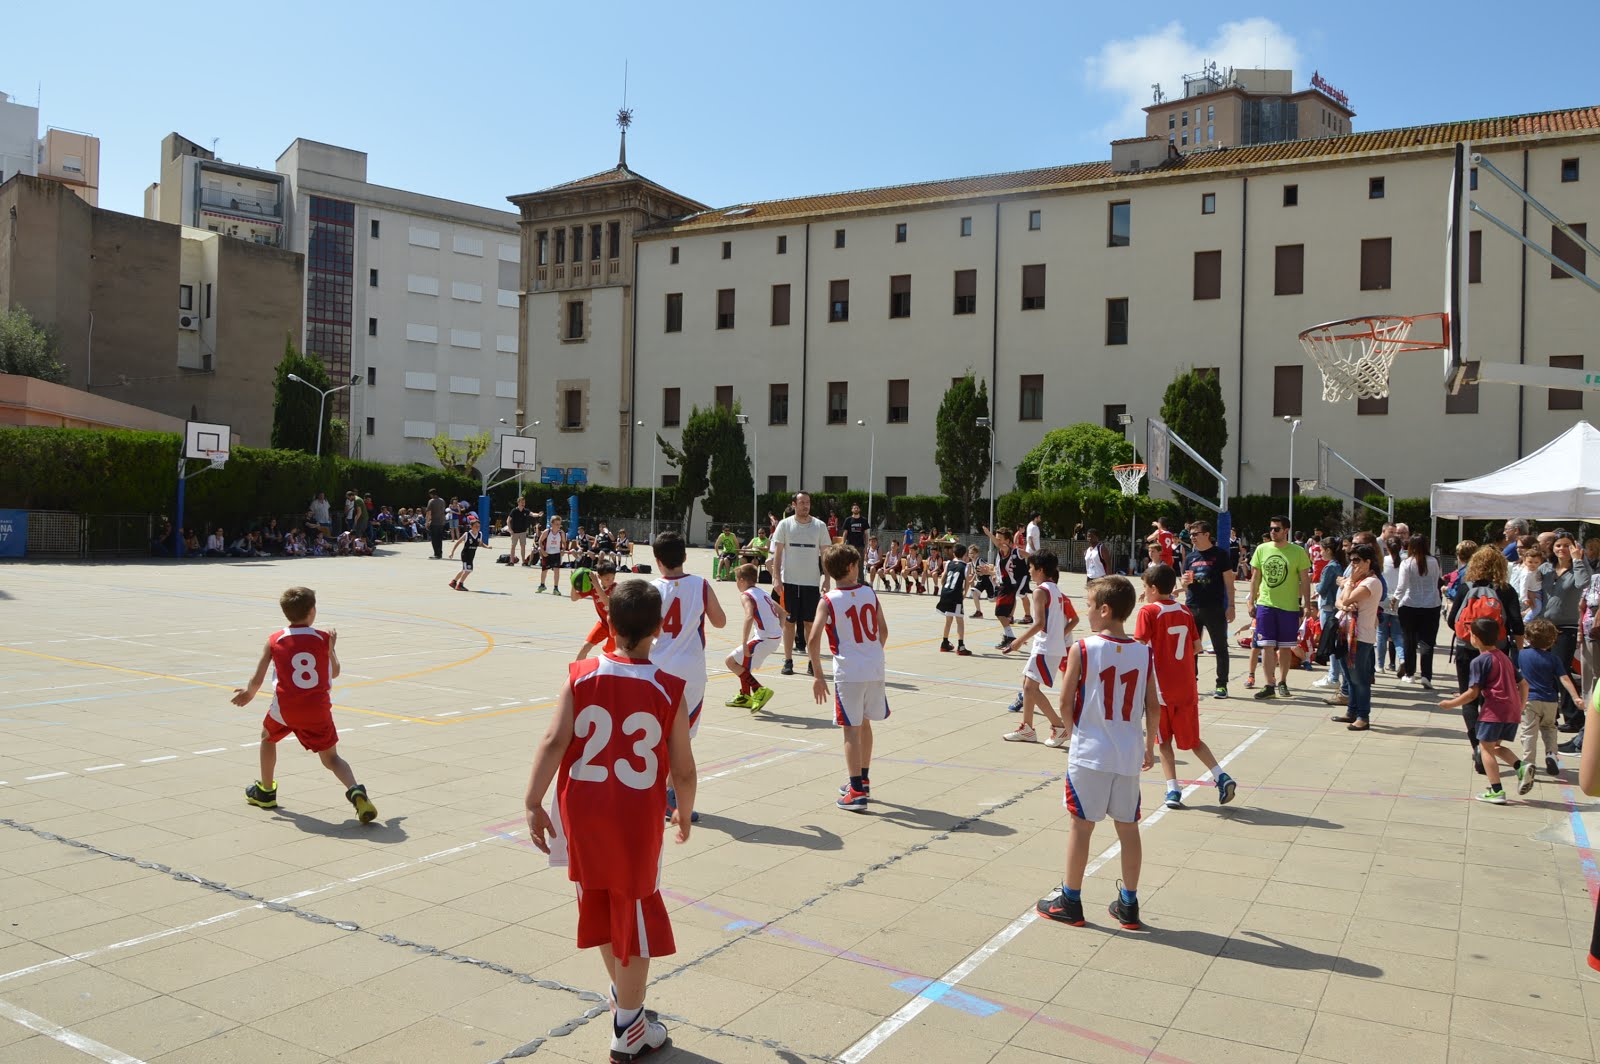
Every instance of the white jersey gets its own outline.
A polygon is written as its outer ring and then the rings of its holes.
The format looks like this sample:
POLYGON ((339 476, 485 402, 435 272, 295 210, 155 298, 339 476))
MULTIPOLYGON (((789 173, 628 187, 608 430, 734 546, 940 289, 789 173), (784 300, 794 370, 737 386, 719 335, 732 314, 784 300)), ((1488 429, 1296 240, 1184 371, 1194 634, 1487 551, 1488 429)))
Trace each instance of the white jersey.
POLYGON ((753 604, 754 612, 753 637, 765 640, 778 640, 782 634, 782 626, 778 617, 776 604, 765 589, 757 585, 742 592, 743 596, 753 604))
POLYGON ((1092 579, 1100 578, 1107 575, 1106 569, 1102 554, 1103 544, 1097 544, 1087 548, 1085 556, 1085 569, 1087 578, 1092 579))
POLYGON ((882 681, 886 675, 883 645, 879 640, 882 615, 877 595, 869 586, 857 584, 829 591, 823 599, 829 610, 826 630, 833 659, 834 682, 882 681))
POLYGON ((874 547, 869 547, 865 562, 865 567, 869 572, 877 567, 880 559, 879 551, 874 547))
POLYGON ((557 529, 550 529, 543 535, 544 543, 543 554, 556 555, 561 553, 563 546, 563 534, 557 529))
POLYGON ((1066 652, 1065 630, 1067 614, 1063 608, 1065 597, 1056 583, 1052 581, 1044 581, 1034 589, 1046 592, 1049 597, 1044 613, 1038 619, 1042 626, 1040 631, 1033 636, 1032 653, 1043 658, 1053 670, 1060 663, 1066 652))
POLYGON ((700 576, 684 574, 677 577, 662 577, 652 581, 662 599, 662 623, 651 652, 651 663, 685 680, 698 680, 703 683, 706 677, 705 652, 705 609, 710 593, 709 583, 700 576))
POLYGON ((1137 776, 1142 770, 1144 746, 1144 717, 1147 686, 1153 684, 1151 648, 1130 638, 1092 634, 1076 644, 1069 659, 1078 661, 1082 670, 1073 712, 1074 724, 1068 765, 1137 776))

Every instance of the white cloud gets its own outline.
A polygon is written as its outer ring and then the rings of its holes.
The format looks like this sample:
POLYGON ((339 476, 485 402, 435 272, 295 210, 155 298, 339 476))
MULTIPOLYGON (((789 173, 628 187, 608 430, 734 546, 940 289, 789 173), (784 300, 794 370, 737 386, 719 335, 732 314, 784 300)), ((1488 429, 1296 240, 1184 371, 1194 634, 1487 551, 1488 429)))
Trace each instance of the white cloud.
MULTIPOLYGON (((1277 23, 1260 17, 1222 24, 1208 42, 1193 39, 1183 25, 1176 20, 1151 33, 1137 37, 1110 41, 1086 61, 1086 78, 1091 86, 1119 98, 1123 105, 1103 131, 1113 138, 1141 135, 1145 125, 1142 109, 1152 102, 1152 85, 1160 83, 1169 98, 1182 96, 1182 75, 1199 71, 1209 61, 1223 68, 1297 68, 1301 59, 1295 39, 1277 23)), ((1310 76, 1297 71, 1302 81, 1310 76)))

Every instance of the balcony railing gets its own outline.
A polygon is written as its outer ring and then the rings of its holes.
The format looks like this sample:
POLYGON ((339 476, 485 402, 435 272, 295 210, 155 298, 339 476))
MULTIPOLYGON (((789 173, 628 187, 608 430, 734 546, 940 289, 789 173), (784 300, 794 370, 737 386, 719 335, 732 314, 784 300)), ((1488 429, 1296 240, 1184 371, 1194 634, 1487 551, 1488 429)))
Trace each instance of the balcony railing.
POLYGON ((201 206, 256 216, 275 221, 281 220, 282 216, 281 208, 278 202, 244 196, 224 190, 201 189, 201 206))

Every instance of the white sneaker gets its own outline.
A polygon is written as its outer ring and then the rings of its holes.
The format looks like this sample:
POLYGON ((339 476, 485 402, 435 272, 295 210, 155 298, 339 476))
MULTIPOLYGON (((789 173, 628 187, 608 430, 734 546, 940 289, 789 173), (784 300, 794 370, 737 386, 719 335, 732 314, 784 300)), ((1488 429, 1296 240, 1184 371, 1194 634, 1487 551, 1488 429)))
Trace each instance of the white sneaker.
POLYGON ((1325 688, 1331 686, 1333 682, 1330 677, 1325 676, 1317 680, 1313 681, 1312 686, 1319 688, 1325 688))
POLYGON ((1410 686, 1415 681, 1409 676, 1399 676, 1396 683, 1403 686, 1410 686))
POLYGON ((1013 742, 1038 742, 1036 732, 1032 726, 1023 725, 1013 731, 1006 733, 1001 737, 1006 741, 1013 742))
POLYGON ((668 1032, 664 1025, 656 1020, 649 1019, 645 1011, 641 1009, 637 1018, 627 1029, 617 1034, 614 1023, 610 1054, 611 1061, 631 1061, 645 1056, 664 1046, 668 1040, 668 1032))
POLYGON ((1070 740, 1064 728, 1057 729, 1053 728, 1050 737, 1044 741, 1043 745, 1053 748, 1062 749, 1068 747, 1070 740))
POLYGON ((1418 681, 1418 682, 1422 689, 1431 691, 1433 688, 1432 682, 1425 678, 1418 681))

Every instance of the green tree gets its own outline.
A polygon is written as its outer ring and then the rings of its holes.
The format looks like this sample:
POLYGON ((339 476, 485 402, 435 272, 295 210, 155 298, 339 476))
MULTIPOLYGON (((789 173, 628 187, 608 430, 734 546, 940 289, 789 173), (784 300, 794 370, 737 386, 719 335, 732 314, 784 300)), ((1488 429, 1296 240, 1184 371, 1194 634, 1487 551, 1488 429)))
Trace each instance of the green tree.
MULTIPOLYGON (((1222 454, 1228 438, 1225 406, 1217 374, 1190 369, 1177 374, 1164 393, 1160 414, 1162 420, 1191 447, 1215 467, 1221 469, 1222 454)), ((1172 448, 1170 456, 1169 479, 1202 497, 1215 496, 1218 490, 1217 478, 1202 468, 1180 449, 1172 448)))
POLYGON ((953 383, 945 393, 936 418, 936 460, 940 473, 941 492, 959 505, 963 530, 972 529, 972 508, 989 486, 991 429, 978 427, 978 419, 991 416, 986 382, 977 383, 970 368, 963 377, 953 383))
POLYGON ((57 345, 50 332, 38 324, 24 308, 18 306, 0 314, 0 373, 30 377, 58 384, 66 383, 67 369, 57 356, 57 345))
POLYGON ((1115 489, 1115 479, 1111 471, 1111 466, 1135 461, 1134 448, 1121 434, 1086 421, 1052 430, 1017 464, 1016 489, 1020 491, 1045 491, 1066 490, 1079 493, 1115 489))
POLYGON ((330 388, 330 379, 320 359, 312 354, 302 354, 297 351, 290 336, 286 336, 284 356, 276 368, 273 424, 271 442, 273 448, 315 453, 318 439, 318 416, 320 407, 323 421, 321 436, 325 453, 340 453, 331 446, 332 403, 322 403, 318 391, 330 388), (303 384, 289 379, 291 374, 308 383, 303 384))
POLYGON ((680 447, 674 447, 657 435, 657 441, 668 464, 677 469, 679 478, 671 499, 687 527, 694 503, 704 495, 703 511, 714 520, 729 521, 737 519, 753 496, 753 481, 742 428, 735 418, 739 408, 736 403, 732 409, 693 407, 683 427, 680 447))
POLYGON ((443 469, 475 477, 479 474, 475 464, 488 450, 491 445, 491 437, 487 431, 458 440, 453 440, 446 433, 441 433, 427 440, 443 469))

